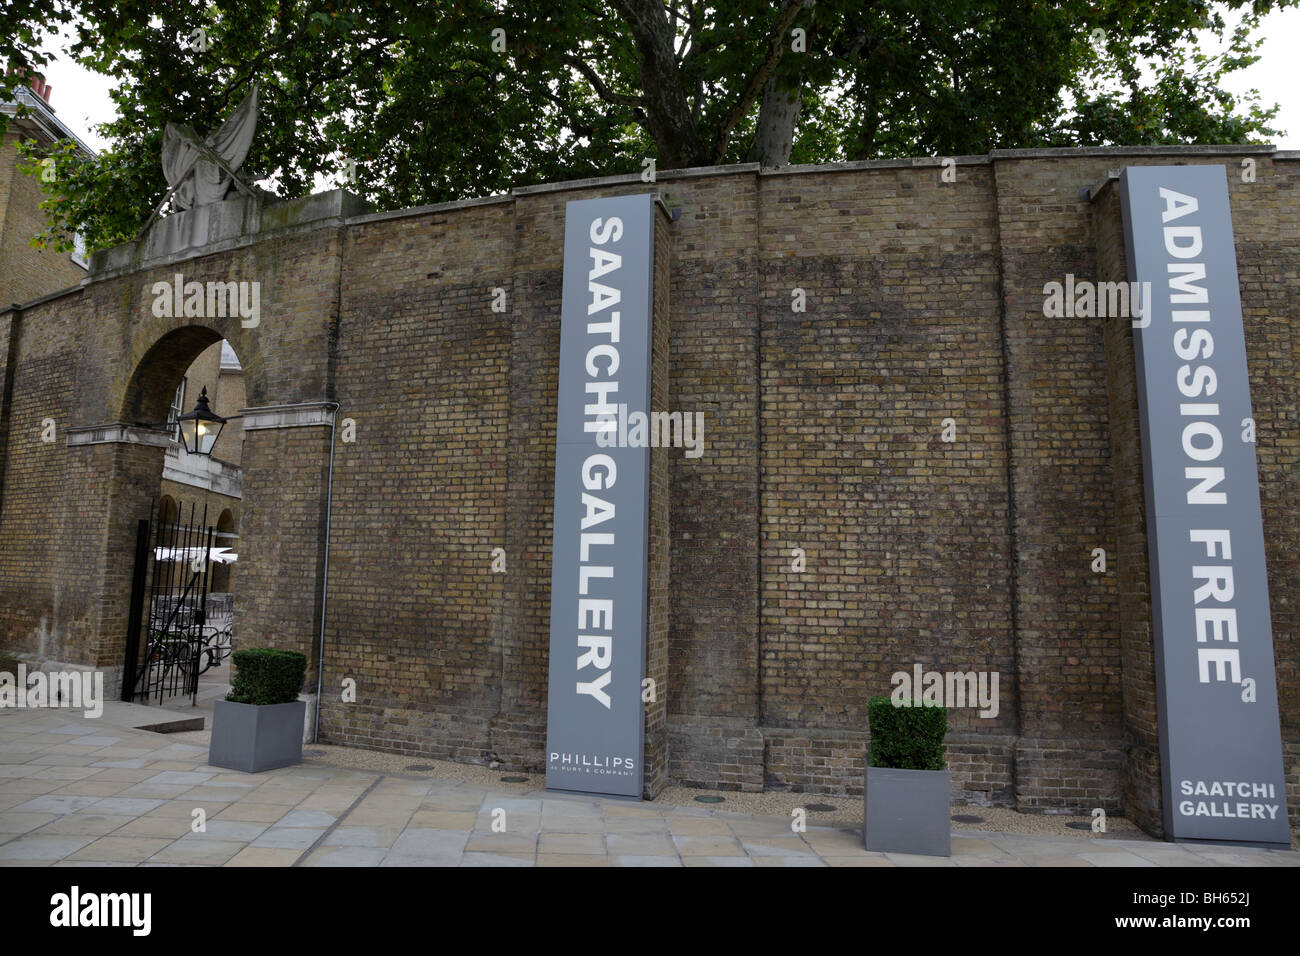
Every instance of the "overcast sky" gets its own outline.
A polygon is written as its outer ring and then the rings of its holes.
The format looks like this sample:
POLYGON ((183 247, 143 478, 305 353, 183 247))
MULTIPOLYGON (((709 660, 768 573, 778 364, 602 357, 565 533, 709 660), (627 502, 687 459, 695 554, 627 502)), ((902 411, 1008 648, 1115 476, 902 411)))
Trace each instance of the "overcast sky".
MULTIPOLYGON (((1273 140, 1279 149, 1300 149, 1300 86, 1296 60, 1300 45, 1300 8, 1274 12, 1264 19, 1261 34, 1266 40, 1260 51, 1261 59, 1251 67, 1232 76, 1225 85, 1233 94, 1241 94, 1253 88, 1259 91, 1264 104, 1276 103, 1282 107, 1272 126, 1285 132, 1273 140)), ((46 68, 46 80, 53 88, 52 104, 60 120, 95 150, 102 149, 107 143, 91 129, 95 124, 113 119, 115 111, 108 94, 113 82, 110 78, 87 71, 60 54, 59 59, 46 68)), ((59 54, 61 43, 53 37, 44 45, 48 51, 59 54)), ((1229 16, 1229 26, 1235 21, 1229 16)))

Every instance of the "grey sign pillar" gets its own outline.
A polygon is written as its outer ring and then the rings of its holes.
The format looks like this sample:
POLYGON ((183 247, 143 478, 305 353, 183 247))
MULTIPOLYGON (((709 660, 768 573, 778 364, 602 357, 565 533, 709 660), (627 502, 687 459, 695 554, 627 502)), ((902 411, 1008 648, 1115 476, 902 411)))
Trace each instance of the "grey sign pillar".
POLYGON ((650 194, 570 201, 566 212, 555 470, 546 778, 547 788, 638 797, 642 795, 645 726, 641 684, 645 676, 650 528, 650 448, 612 447, 608 437, 618 434, 619 405, 649 413, 651 393, 654 239, 654 205, 650 194))
POLYGON ((1219 166, 1129 167, 1122 173, 1120 195, 1130 282, 1150 283, 1149 311, 1134 323, 1155 649, 1165 832, 1172 839, 1290 846, 1263 533, 1243 325, 1225 167, 1219 166))

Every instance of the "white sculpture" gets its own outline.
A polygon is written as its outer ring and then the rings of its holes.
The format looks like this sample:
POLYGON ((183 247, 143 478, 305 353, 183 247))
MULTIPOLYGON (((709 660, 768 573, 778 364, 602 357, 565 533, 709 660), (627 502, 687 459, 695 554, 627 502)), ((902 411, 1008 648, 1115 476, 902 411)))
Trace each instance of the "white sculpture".
POLYGON ((203 140, 190 126, 168 123, 163 131, 162 168, 170 188, 146 224, 146 230, 170 198, 174 210, 182 211, 222 201, 235 189, 253 196, 253 190, 236 174, 248 152, 256 128, 258 89, 255 81, 250 92, 229 117, 203 140))

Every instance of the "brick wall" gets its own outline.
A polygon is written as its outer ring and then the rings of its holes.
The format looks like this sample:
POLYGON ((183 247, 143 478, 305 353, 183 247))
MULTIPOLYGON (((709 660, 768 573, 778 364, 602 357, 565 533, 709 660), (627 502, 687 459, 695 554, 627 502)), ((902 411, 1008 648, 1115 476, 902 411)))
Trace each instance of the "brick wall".
POLYGON ((520 307, 502 260, 513 240, 508 206, 498 205, 362 225, 349 235, 342 289, 337 375, 340 416, 355 421, 356 442, 336 445, 335 479, 325 689, 322 699, 322 739, 465 759, 487 760, 492 752, 492 720, 502 709, 503 652, 511 636, 500 621, 505 583, 522 570, 526 557, 507 546, 505 575, 491 573, 492 549, 508 545, 505 532, 510 331, 520 307), (343 705, 339 691, 344 677, 357 681, 357 704, 343 705), (494 288, 506 289, 505 313, 492 311, 494 288))
MULTIPOLYGON (((1114 557, 1123 670, 1123 705, 1126 739, 1122 800, 1130 817, 1152 833, 1163 833, 1161 779, 1151 598, 1147 559, 1146 512, 1141 445, 1136 362, 1131 320, 1099 320, 1105 341, 1109 431, 1113 468, 1116 539, 1114 557)), ((1098 281, 1128 281, 1118 190, 1110 180, 1093 200, 1097 239, 1098 281)))
MULTIPOLYGON (((891 693, 891 674, 922 669, 1014 673, 1012 633, 1008 616, 1010 555, 998 313, 999 282, 990 168, 962 165, 956 183, 944 182, 937 167, 882 168, 868 191, 853 177, 828 173, 761 177, 762 395, 762 701, 771 777, 829 792, 860 776, 868 698, 891 693), (803 549, 806 570, 793 570, 794 548, 803 549), (794 290, 803 290, 806 311, 794 311, 794 290)), ((950 730, 1014 731, 1014 682, 1000 685, 1002 708, 998 718, 980 719, 970 711, 953 711, 950 730)))
MULTIPOLYGON (((683 454, 661 446, 650 450, 647 607, 645 676, 651 683, 642 693, 644 707, 643 794, 650 799, 657 795, 670 781, 667 693, 668 677, 671 595, 670 454, 683 454)), ((671 406, 670 379, 670 348, 672 248, 668 213, 657 202, 652 208, 654 253, 652 279, 651 410, 668 410, 671 406)))
MULTIPOLYGON (((1131 344, 1106 320, 1044 318, 1043 284, 1066 276, 1105 280, 1123 266, 1112 199, 1079 196, 1123 164, 1196 161, 1237 165, 1244 151, 1134 149, 1013 152, 959 159, 953 183, 932 160, 762 171, 754 167, 675 171, 650 188, 634 177, 522 189, 507 197, 288 228, 200 257, 94 283, 79 292, 0 318, 5 381, 0 533, 19 544, 0 555, 0 648, 32 653, 44 618, 68 649, 114 647, 116 621, 96 585, 74 595, 57 591, 67 569, 51 539, 80 533, 104 548, 123 538, 131 509, 114 473, 147 486, 148 454, 46 448, 31 440, 44 414, 81 426, 163 409, 185 364, 222 334, 236 345, 253 406, 331 400, 355 426, 355 442, 336 441, 322 719, 325 740, 539 770, 544 748, 554 425, 564 202, 593 195, 658 191, 682 215, 656 225, 656 282, 667 291, 667 407, 705 415, 704 456, 666 455, 668 585, 653 595, 649 662, 659 698, 646 717, 651 778, 738 790, 776 789, 860 793, 868 700, 914 668, 999 675, 999 714, 953 711, 948 746, 956 800, 1050 812, 1105 807, 1158 827, 1158 759, 1131 372, 1131 344), (180 269, 188 277, 263 281, 262 328, 152 319, 140 290, 180 269), (505 549, 507 573, 491 572, 495 547, 505 549), (1106 549, 1107 571, 1092 572, 1093 549, 1106 549), (357 680, 356 703, 340 698, 346 677, 357 680), (106 518, 83 503, 116 501, 106 518)), ((1297 339, 1296 160, 1253 147, 1259 181, 1231 187, 1255 407, 1283 726, 1294 815, 1300 781, 1300 650, 1296 643, 1297 339)), ((237 629, 249 638, 317 653, 331 432, 320 425, 248 432, 237 629)))

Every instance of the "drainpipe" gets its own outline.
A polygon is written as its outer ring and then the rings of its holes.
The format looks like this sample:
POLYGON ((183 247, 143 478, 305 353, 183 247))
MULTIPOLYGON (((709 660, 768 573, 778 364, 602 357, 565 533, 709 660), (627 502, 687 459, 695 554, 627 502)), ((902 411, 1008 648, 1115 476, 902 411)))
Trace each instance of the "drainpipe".
POLYGON ((326 612, 328 595, 329 555, 332 508, 332 487, 337 419, 338 403, 327 403, 332 405, 331 428, 331 437, 327 491, 326 517, 319 642, 318 647, 318 680, 313 727, 313 743, 319 743, 320 711, 323 680, 326 612))

